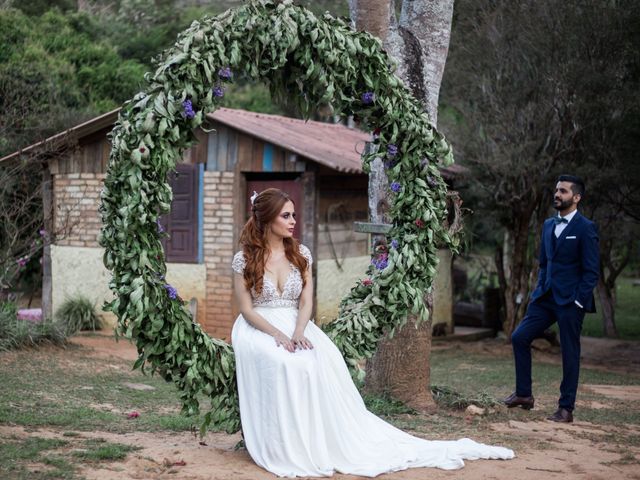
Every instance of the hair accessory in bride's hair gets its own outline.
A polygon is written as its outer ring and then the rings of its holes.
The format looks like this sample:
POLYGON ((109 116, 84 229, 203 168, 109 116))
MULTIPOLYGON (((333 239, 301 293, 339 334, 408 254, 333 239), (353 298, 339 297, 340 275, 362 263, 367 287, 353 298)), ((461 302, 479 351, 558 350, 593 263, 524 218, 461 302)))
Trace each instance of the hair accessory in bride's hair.
POLYGON ((255 191, 253 191, 253 193, 250 198, 250 200, 253 207, 254 203, 254 202, 256 198, 257 198, 259 194, 255 191))

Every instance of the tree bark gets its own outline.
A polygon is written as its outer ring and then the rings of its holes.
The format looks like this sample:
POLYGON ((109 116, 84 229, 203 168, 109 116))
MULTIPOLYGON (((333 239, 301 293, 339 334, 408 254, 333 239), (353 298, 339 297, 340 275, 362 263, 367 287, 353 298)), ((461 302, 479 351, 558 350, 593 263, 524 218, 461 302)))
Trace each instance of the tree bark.
POLYGON ((401 401, 408 406, 422 413, 433 412, 436 407, 430 388, 430 365, 431 333, 432 323, 430 319, 416 327, 414 318, 410 318, 405 326, 395 333, 394 338, 382 340, 374 357, 367 362, 366 369, 366 380, 365 389, 369 392, 388 395, 401 401))
MULTIPOLYGON (((432 122, 435 126, 437 118, 437 108, 440 86, 448 49, 454 0, 403 0, 399 23, 395 15, 395 2, 388 0, 350 0, 350 13, 355 16, 355 26, 381 38, 388 54, 398 62, 396 73, 411 90, 414 96, 423 102, 432 122)), ((415 318, 410 317, 404 327, 396 331, 394 338, 381 341, 374 357, 366 363, 366 390, 380 394, 387 394, 402 401, 409 406, 421 412, 434 411, 435 405, 430 388, 430 360, 432 319, 416 327, 415 318)), ((425 296, 425 302, 431 307, 431 296, 425 296)))
POLYGON ((600 302, 600 308, 602 309, 603 333, 605 337, 618 337, 617 328, 615 324, 615 300, 611 290, 605 283, 602 278, 602 273, 597 285, 597 290, 600 302))
POLYGON ((529 242, 531 218, 534 211, 524 211, 515 217, 515 224, 509 235, 505 233, 505 244, 509 246, 508 254, 502 269, 508 269, 508 280, 505 275, 505 320, 504 331, 509 340, 515 328, 522 318, 526 310, 528 293, 530 289, 529 260, 529 242))

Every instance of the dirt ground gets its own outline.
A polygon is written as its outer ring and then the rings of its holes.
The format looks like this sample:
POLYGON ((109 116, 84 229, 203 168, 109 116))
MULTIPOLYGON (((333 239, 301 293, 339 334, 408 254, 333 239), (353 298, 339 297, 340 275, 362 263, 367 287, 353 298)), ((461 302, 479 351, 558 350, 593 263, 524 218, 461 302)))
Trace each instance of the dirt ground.
MULTIPOLYGON (((640 434, 638 425, 596 425, 578 420, 571 425, 560 425, 548 422, 506 420, 493 423, 492 428, 497 432, 524 437, 529 447, 516 449, 516 459, 508 461, 469 461, 463 470, 445 471, 434 469, 413 469, 377 477, 384 480, 417 479, 529 480, 548 479, 582 479, 597 480, 640 479, 640 446, 635 441, 623 452, 615 450, 602 439, 621 434, 637 438, 640 434)), ((202 444, 199 438, 190 433, 145 433, 115 434, 107 432, 84 432, 79 435, 86 438, 103 438, 109 441, 139 446, 143 449, 130 453, 125 461, 83 468, 79 473, 88 479, 105 480, 145 479, 216 480, 272 480, 276 477, 255 465, 245 450, 234 450, 240 434, 232 435, 209 433, 202 444)), ((604 358, 616 372, 637 371, 640 364, 640 354, 637 343, 592 339, 585 339, 583 346, 584 364, 600 365, 604 358)), ((113 356, 129 360, 137 358, 134 347, 124 340, 115 345, 111 337, 77 337, 73 341, 94 350, 96 356, 107 358, 113 356)), ((581 385, 581 387, 605 396, 614 403, 617 399, 640 403, 640 386, 581 385)), ((22 427, 0 426, 0 436, 26 437, 33 433, 33 429, 26 430, 22 427)), ((39 437, 62 438, 62 432, 51 429, 36 429, 39 437)), ((482 341, 463 346, 471 351, 484 348, 482 341)), ((333 478, 343 480, 353 480, 364 477, 336 474, 333 478)))

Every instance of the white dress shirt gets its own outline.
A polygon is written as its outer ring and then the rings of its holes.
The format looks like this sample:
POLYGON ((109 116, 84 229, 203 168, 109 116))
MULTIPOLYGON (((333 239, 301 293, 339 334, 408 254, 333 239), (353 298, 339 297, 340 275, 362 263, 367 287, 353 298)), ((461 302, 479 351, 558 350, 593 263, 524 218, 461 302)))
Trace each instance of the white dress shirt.
MULTIPOLYGON (((564 229, 568 226, 568 222, 570 222, 577 212, 577 209, 563 217, 560 217, 567 219, 567 223, 558 223, 555 227, 554 233, 556 238, 560 238, 559 237, 564 229)), ((575 304, 581 308, 585 308, 576 300, 575 299, 575 304)))
POLYGON ((567 222, 567 223, 560 223, 556 225, 555 224, 555 228, 554 232, 556 237, 558 239, 562 232, 568 225, 568 222, 570 222, 577 212, 577 209, 563 217, 560 218, 566 218, 567 222))

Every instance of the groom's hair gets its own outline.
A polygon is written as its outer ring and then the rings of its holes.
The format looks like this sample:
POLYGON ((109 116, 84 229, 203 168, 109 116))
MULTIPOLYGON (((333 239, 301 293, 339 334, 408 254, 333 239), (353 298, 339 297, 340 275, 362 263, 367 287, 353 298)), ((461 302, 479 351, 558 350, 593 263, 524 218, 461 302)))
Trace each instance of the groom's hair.
POLYGON ((584 197, 585 191, 585 185, 583 181, 580 177, 573 175, 563 174, 558 177, 558 182, 568 182, 572 183, 571 188, 574 195, 578 194, 582 197, 584 197))

